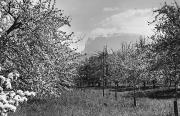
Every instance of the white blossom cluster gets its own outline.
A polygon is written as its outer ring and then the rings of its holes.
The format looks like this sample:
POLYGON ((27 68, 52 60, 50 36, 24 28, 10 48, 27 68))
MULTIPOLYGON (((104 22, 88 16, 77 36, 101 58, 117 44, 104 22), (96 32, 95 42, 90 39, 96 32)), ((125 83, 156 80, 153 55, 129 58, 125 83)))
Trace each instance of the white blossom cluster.
POLYGON ((0 89, 0 116, 7 116, 9 112, 15 112, 17 108, 17 107, 19 104, 20 103, 27 101, 27 97, 30 96, 35 96, 35 92, 24 91, 20 90, 14 91, 13 90, 11 83, 12 82, 17 80, 20 75, 19 74, 17 71, 16 71, 9 73, 7 76, 7 78, 2 75, 0 75, 0 86, 1 84, 0 89))

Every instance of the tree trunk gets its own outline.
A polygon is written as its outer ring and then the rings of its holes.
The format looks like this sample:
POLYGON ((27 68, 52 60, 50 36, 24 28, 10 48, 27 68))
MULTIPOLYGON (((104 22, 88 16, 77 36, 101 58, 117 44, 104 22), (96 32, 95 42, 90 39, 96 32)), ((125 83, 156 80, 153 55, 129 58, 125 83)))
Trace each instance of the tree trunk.
POLYGON ((174 112, 175 116, 178 116, 178 109, 177 100, 174 100, 174 112))
POLYGON ((134 87, 132 88, 134 88, 133 93, 133 97, 134 105, 136 108, 136 87, 134 83, 134 87))
POLYGON ((115 100, 117 100, 117 95, 118 83, 115 83, 116 86, 115 91, 115 100))
POLYGON ((151 81, 153 82, 153 88, 154 90, 156 86, 155 85, 155 80, 151 81))
POLYGON ((102 70, 103 76, 102 74, 103 78, 103 96, 104 98, 105 92, 104 93, 105 80, 105 68, 104 70, 105 66, 104 68, 105 64, 105 59, 104 52, 103 52, 102 65, 102 70))
POLYGON ((169 87, 171 87, 172 83, 171 78, 169 82, 169 87))
POLYGON ((103 82, 103 98, 105 94, 104 89, 104 79, 103 82))
POLYGON ((178 110, 177 97, 177 82, 175 85, 175 92, 174 105, 174 112, 175 116, 178 116, 178 110))
POLYGON ((133 97, 134 101, 134 105, 136 108, 136 97, 135 96, 133 97))
POLYGON ((117 100, 117 88, 115 91, 115 100, 117 100))
POLYGON ((143 81, 143 88, 146 89, 146 81, 143 81))

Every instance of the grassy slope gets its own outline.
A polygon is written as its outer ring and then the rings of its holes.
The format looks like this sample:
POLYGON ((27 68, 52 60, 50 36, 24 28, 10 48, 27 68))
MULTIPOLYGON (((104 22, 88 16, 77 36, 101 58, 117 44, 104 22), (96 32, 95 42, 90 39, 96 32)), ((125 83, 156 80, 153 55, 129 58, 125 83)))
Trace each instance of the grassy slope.
POLYGON ((94 90, 86 89, 85 91, 79 90, 75 90, 68 92, 64 92, 60 98, 56 100, 55 99, 51 100, 44 101, 38 102, 34 102, 25 106, 21 107, 17 112, 10 116, 172 116, 173 111, 172 107, 173 109, 172 99, 152 99, 144 97, 138 98, 137 102, 137 108, 133 107, 133 102, 131 97, 125 97, 126 92, 122 93, 118 93, 118 98, 117 102, 114 98, 114 93, 107 90, 106 91, 106 95, 103 99, 102 95, 102 91, 100 90, 94 90))

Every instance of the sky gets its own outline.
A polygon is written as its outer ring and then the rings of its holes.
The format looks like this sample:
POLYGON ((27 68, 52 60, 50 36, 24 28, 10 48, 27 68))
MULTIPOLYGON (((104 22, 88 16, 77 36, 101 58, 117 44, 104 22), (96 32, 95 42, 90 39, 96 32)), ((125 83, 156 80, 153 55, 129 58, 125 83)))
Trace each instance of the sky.
MULTIPOLYGON (((56 5, 57 8, 64 10, 64 14, 70 16, 72 19, 71 23, 71 27, 64 27, 61 29, 70 32, 72 31, 75 32, 75 38, 82 39, 78 44, 72 46, 74 47, 78 47, 80 49, 77 51, 83 51, 86 47, 88 39, 90 39, 94 40, 98 37, 108 37, 112 38, 114 35, 127 33, 125 34, 136 34, 146 36, 153 34, 153 25, 148 25, 148 20, 149 22, 153 20, 154 16, 152 11, 157 8, 159 8, 166 2, 170 4, 173 3, 174 0, 56 0, 57 4, 56 5)), ((180 0, 176 0, 179 4, 180 0)))

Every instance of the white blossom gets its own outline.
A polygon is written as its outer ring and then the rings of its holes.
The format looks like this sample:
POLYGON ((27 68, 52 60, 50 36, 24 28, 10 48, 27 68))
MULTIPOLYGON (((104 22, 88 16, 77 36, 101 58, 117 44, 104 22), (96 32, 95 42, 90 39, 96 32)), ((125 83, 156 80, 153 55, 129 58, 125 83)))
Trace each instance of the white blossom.
POLYGON ((3 109, 4 107, 4 105, 1 101, 0 103, 0 108, 3 109))
POLYGON ((13 72, 12 72, 8 74, 8 78, 12 80, 13 80, 14 74, 13 72))
POLYGON ((18 77, 20 77, 19 71, 18 73, 17 71, 13 74, 15 74, 15 79, 16 81, 18 77))
POLYGON ((5 104, 4 107, 5 109, 15 112, 16 111, 16 107, 13 105, 9 104, 5 104))
POLYGON ((16 101, 13 99, 11 99, 7 102, 10 104, 15 104, 16 101))
POLYGON ((5 82, 6 78, 4 76, 0 75, 1 83, 2 84, 5 82))
POLYGON ((36 93, 34 92, 30 92, 31 96, 35 97, 36 93))
POLYGON ((27 99, 26 97, 22 97, 19 99, 19 103, 20 101, 21 103, 28 100, 27 99))
POLYGON ((0 86, 0 92, 4 91, 3 90, 2 86, 1 88, 0 86))
POLYGON ((7 100, 7 95, 3 93, 1 93, 0 96, 0 102, 5 103, 9 102, 7 100))
POLYGON ((9 94, 10 98, 12 98, 17 94, 13 91, 10 91, 9 94))
POLYGON ((17 94, 21 95, 19 96, 24 96, 25 95, 22 90, 17 90, 17 94))
POLYGON ((27 96, 31 96, 31 93, 29 91, 25 91, 24 94, 27 96))
POLYGON ((7 110, 4 108, 1 113, 2 116, 7 116, 7 110))
POLYGON ((33 98, 36 94, 37 93, 33 92, 26 91, 23 93, 27 96, 33 96, 33 98))
POLYGON ((14 105, 17 107, 19 104, 18 100, 17 102, 16 100, 14 105))
POLYGON ((12 89, 12 86, 10 81, 6 81, 6 88, 8 89, 12 89))
MULTIPOLYGON (((24 92, 21 90, 17 90, 16 92, 14 91, 5 91, 7 92, 3 91, 2 85, 1 87, 0 85, 0 92, 1 90, 0 97, 0 116, 7 116, 8 112, 13 111, 11 112, 15 112, 20 102, 24 102, 28 100, 26 96, 35 96, 36 93, 34 92, 30 92, 28 91, 24 92)), ((12 89, 11 81, 14 80, 15 80, 20 76, 18 72, 16 71, 13 73, 9 73, 7 78, 6 78, 2 75, 0 75, 1 85, 5 84, 6 89, 12 89)))
POLYGON ((22 98, 18 95, 17 94, 14 98, 15 101, 20 102, 18 101, 22 98))
POLYGON ((28 99, 26 97, 22 97, 23 101, 27 102, 28 99))

